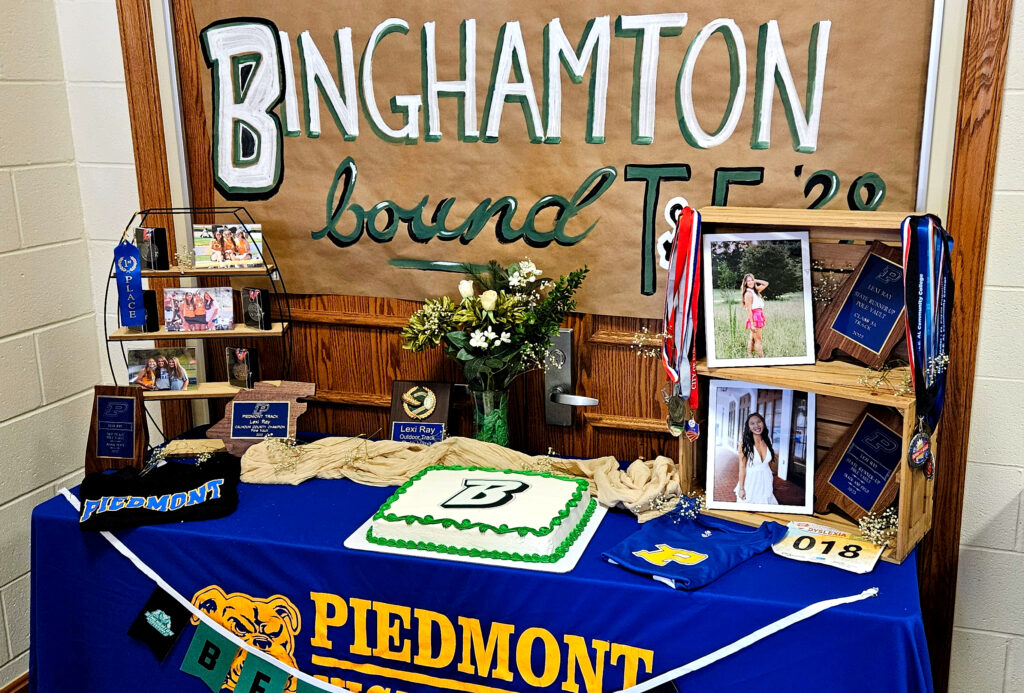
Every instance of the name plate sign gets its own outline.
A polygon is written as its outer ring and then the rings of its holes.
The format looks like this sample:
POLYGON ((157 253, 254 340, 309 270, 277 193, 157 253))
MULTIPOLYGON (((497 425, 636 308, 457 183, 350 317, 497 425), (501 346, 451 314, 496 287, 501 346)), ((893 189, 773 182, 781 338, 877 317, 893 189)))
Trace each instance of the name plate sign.
POLYGON ((867 365, 877 368, 882 367, 903 332, 905 304, 900 250, 876 241, 833 300, 819 321, 816 338, 820 346, 818 359, 831 359, 834 349, 840 349, 867 365))
POLYGON ((830 502, 858 520, 869 512, 878 512, 892 503, 898 487, 898 470, 903 454, 900 416, 880 408, 870 407, 855 422, 822 461, 816 474, 815 497, 815 512, 824 512, 830 502))
POLYGON ((289 436, 290 402, 286 401, 233 401, 232 408, 231 438, 238 439, 262 439, 266 437, 276 437, 285 438, 289 436))
POLYGON ((443 440, 445 436, 445 423, 392 422, 391 439, 395 441, 428 445, 443 440))
POLYGON ((229 453, 236 456, 242 456, 248 448, 268 437, 283 438, 294 437, 297 430, 297 419, 306 411, 307 405, 304 400, 316 394, 315 384, 292 381, 261 381, 254 383, 254 388, 241 390, 225 409, 225 417, 207 430, 207 438, 221 440, 229 453))
POLYGON ((96 456, 106 458, 132 459, 134 453, 134 438, 136 423, 134 414, 135 404, 134 398, 118 396, 97 396, 97 423, 96 456))
POLYGON ((428 445, 443 440, 446 436, 452 383, 438 382, 394 381, 392 389, 392 400, 390 416, 391 433, 390 438, 396 441, 428 445))

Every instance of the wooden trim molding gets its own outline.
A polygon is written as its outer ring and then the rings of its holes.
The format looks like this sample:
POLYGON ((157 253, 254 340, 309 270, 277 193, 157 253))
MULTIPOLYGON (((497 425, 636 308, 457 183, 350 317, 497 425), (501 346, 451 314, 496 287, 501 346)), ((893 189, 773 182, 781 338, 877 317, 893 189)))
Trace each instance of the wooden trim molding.
POLYGON ((1012 0, 968 0, 949 202, 945 225, 957 239, 951 261, 955 282, 955 316, 951 333, 951 360, 945 408, 947 425, 942 426, 942 452, 938 458, 933 525, 919 550, 920 595, 936 691, 947 690, 957 581, 959 545, 981 303, 1009 35, 1012 22, 1012 0))
POLYGON ((663 434, 667 436, 671 435, 665 421, 661 419, 653 419, 625 416, 584 412, 583 416, 588 424, 597 428, 605 428, 663 434))
POLYGON ((391 395, 371 394, 352 392, 345 392, 337 390, 317 390, 315 395, 306 399, 310 404, 329 405, 343 405, 382 408, 391 408, 391 395))
POLYGON ((29 674, 26 672, 2 689, 0 689, 0 693, 27 693, 29 689, 29 674))
MULTIPOLYGON (((133 145, 140 208, 172 208, 165 140, 149 0, 116 0, 133 145)), ((164 433, 170 437, 192 428, 192 412, 190 403, 181 401, 161 403, 164 433)), ((153 216, 150 223, 167 228, 169 248, 175 248, 174 225, 168 216, 153 216)), ((149 279, 150 288, 160 289, 178 284, 176 280, 149 279)), ((157 346, 170 346, 174 343, 157 343, 157 346)))
POLYGON ((359 327, 394 330, 401 330, 408 324, 409 320, 408 316, 376 315, 336 312, 332 311, 291 307, 288 311, 282 311, 274 307, 271 312, 273 320, 286 319, 295 323, 306 323, 326 325, 340 325, 352 327, 359 327))

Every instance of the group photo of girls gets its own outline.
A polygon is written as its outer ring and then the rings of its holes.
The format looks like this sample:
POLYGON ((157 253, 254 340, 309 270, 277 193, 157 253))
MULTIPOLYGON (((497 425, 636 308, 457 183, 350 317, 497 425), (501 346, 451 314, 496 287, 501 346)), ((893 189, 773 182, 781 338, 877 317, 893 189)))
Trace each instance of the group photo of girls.
POLYGON ((234 312, 232 298, 232 289, 228 287, 206 287, 193 289, 183 288, 167 288, 163 290, 165 327, 170 332, 191 332, 215 330, 231 330, 234 326, 234 312))
POLYGON ((703 253, 705 314, 709 322, 706 331, 708 364, 715 367, 732 366, 809 364, 815 361, 809 246, 807 233, 705 234, 703 253))
POLYGON ((709 508, 812 514, 815 452, 814 434, 815 397, 813 393, 761 386, 737 381, 714 380, 710 382, 709 405, 707 477, 707 500, 709 508))
POLYGON ((129 349, 127 355, 129 383, 140 387, 145 390, 180 390, 197 389, 197 371, 196 348, 190 348, 129 349))
POLYGON ((193 246, 195 254, 195 268, 244 268, 262 265, 262 239, 261 226, 257 224, 246 226, 235 224, 217 224, 213 225, 197 225, 193 227, 193 246))

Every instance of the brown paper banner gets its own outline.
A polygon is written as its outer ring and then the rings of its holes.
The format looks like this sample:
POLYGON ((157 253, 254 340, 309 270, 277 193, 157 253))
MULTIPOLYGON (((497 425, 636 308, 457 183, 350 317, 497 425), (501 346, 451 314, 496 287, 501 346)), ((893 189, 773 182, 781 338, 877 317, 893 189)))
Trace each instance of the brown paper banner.
POLYGON ((663 312, 664 275, 657 248, 671 237, 665 204, 680 196, 697 208, 714 202, 742 206, 913 209, 917 188, 933 2, 742 2, 550 3, 523 1, 324 2, 320 0, 192 0, 208 65, 202 66, 206 120, 214 139, 210 164, 219 183, 215 200, 242 201, 262 226, 292 292, 384 296, 413 299, 454 292, 459 275, 408 268, 427 262, 510 262, 528 255, 550 277, 587 263, 593 269, 579 300, 581 311, 653 318, 663 312), (476 95, 467 104, 452 95, 471 86, 476 95), (329 216, 347 193, 347 205, 332 223, 329 216))

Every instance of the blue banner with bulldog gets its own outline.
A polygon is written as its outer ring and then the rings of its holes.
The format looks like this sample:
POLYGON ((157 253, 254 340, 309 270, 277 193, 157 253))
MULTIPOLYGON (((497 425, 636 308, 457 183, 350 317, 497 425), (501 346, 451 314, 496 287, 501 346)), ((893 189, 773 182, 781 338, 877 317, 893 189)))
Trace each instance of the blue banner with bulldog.
MULTIPOLYGON (((341 543, 374 512, 393 490, 361 486, 347 480, 314 480, 295 486, 239 485, 239 510, 218 520, 145 527, 116 533, 126 545, 198 610, 242 642, 316 679, 356 692, 388 693, 448 690, 487 693, 518 691, 617 691, 697 659, 811 603, 879 586, 879 597, 825 612, 677 681, 679 688, 809 691, 932 690, 912 557, 899 566, 881 563, 871 575, 857 575, 786 560, 768 553, 752 558, 698 592, 681 593, 602 561, 601 553, 638 530, 634 516, 610 511, 573 572, 557 574, 346 549, 341 543), (832 653, 857 649, 859 661, 885 662, 884 666, 861 667, 857 676, 838 671, 832 653)), ((203 630, 179 639, 168 659, 158 662, 146 645, 125 635, 154 584, 101 536, 78 532, 76 512, 64 498, 56 498, 37 507, 33 515, 31 690, 132 690, 143 680, 151 693, 201 693, 221 674, 220 691, 314 691, 309 683, 281 673, 203 630)))

